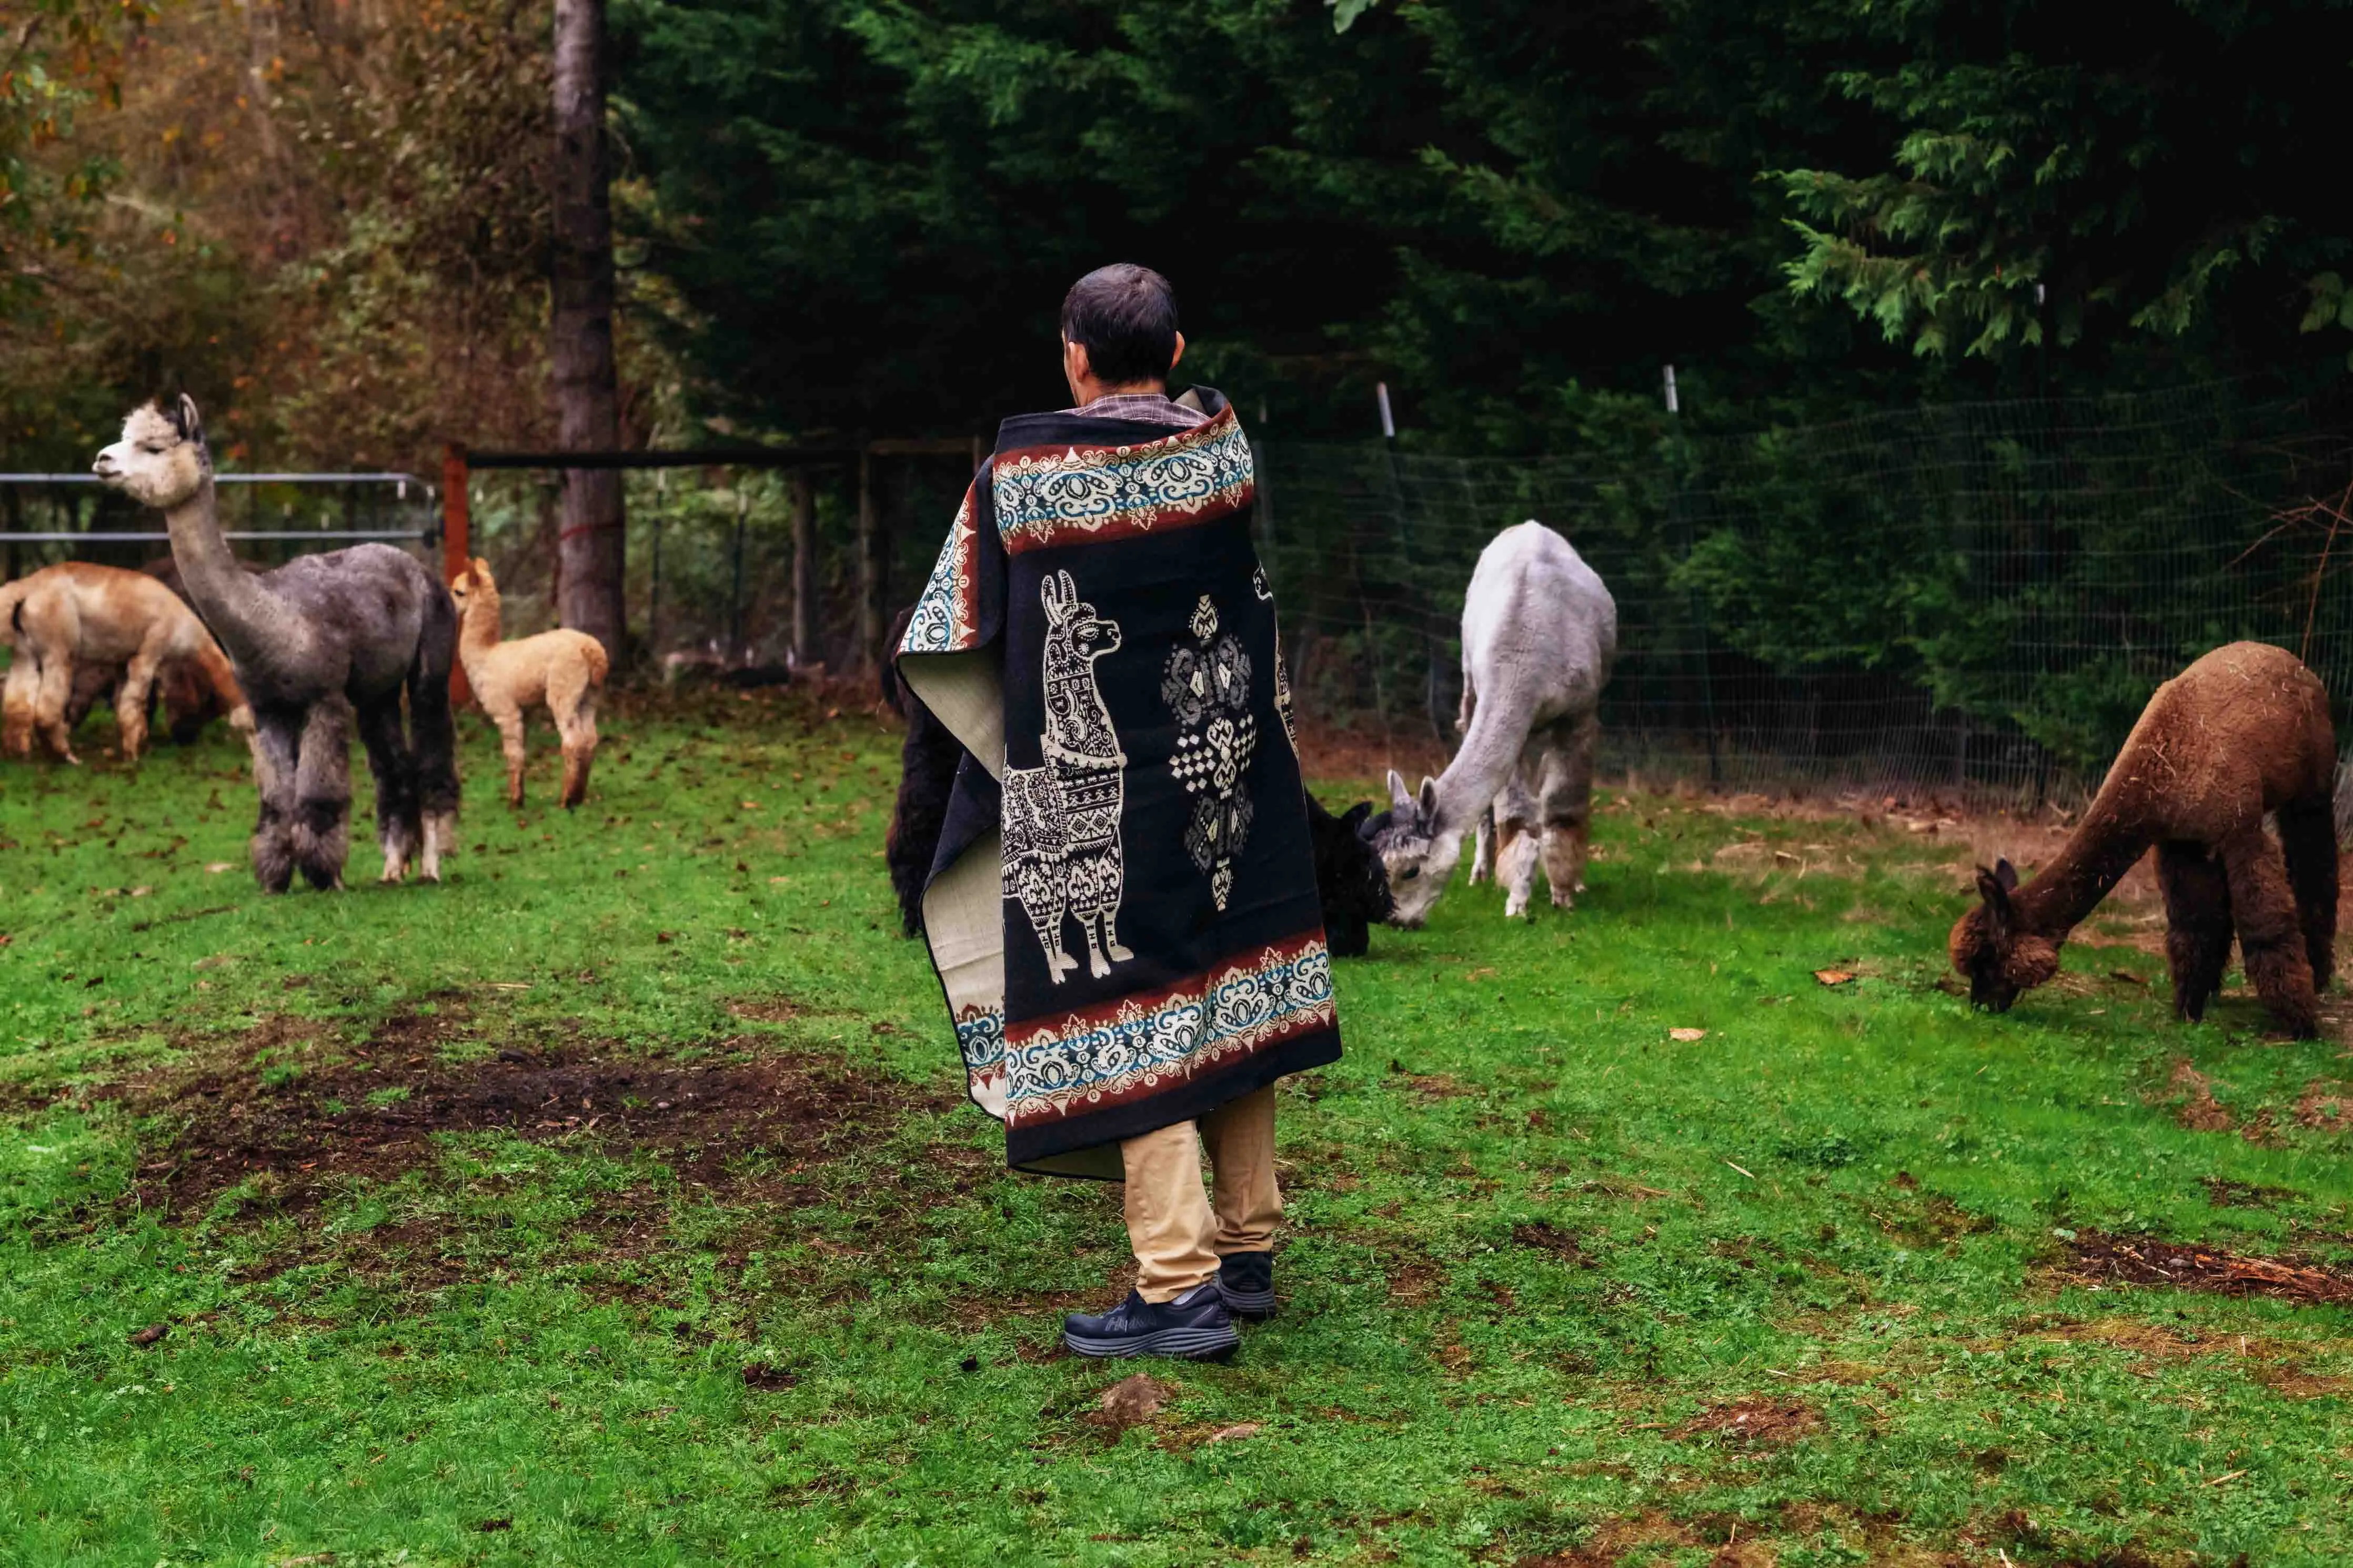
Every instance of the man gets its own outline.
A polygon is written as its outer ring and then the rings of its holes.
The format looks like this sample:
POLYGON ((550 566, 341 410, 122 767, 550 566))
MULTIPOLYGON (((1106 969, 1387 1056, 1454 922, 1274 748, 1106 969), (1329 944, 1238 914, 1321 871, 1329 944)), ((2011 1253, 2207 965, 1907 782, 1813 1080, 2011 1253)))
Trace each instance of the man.
POLYGON ((1273 1170, 1274 1081, 1337 1058, 1341 1046, 1271 595, 1250 540, 1255 483, 1249 445, 1226 398, 1206 387, 1170 399, 1166 381, 1184 352, 1173 289, 1149 268, 1120 264, 1087 275, 1063 301, 1060 347, 1072 407, 1008 419, 966 495, 897 655, 901 678, 967 748, 923 898, 924 924, 976 1102, 1004 1121, 1012 1168, 1124 1182, 1136 1288, 1108 1313, 1068 1318, 1064 1340, 1081 1355, 1221 1358, 1240 1342, 1232 1320, 1274 1310, 1271 1241, 1282 1206, 1273 1170), (1204 1143, 1215 1170, 1213 1196, 1199 1179, 1204 1143))

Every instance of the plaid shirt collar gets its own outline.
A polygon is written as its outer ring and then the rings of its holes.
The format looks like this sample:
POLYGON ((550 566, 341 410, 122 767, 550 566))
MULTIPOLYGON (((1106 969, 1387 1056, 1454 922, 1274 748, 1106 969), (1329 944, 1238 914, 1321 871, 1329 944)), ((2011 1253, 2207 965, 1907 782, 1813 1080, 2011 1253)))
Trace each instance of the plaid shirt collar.
POLYGON ((1127 419, 1184 428, 1206 422, 1209 416, 1168 398, 1165 394, 1117 394, 1107 395, 1083 406, 1066 409, 1061 412, 1086 417, 1127 419))

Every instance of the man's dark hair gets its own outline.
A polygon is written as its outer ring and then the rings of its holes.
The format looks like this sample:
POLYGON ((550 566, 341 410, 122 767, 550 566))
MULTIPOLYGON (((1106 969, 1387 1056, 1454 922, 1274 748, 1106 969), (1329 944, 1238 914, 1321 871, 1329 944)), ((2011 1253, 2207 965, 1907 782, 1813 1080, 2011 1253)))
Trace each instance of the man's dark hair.
POLYGON ((1062 338, 1086 346, 1092 374, 1112 386, 1166 380, 1175 360, 1178 317, 1174 289, 1164 276, 1135 264, 1113 264, 1087 274, 1070 289, 1060 310, 1062 338))

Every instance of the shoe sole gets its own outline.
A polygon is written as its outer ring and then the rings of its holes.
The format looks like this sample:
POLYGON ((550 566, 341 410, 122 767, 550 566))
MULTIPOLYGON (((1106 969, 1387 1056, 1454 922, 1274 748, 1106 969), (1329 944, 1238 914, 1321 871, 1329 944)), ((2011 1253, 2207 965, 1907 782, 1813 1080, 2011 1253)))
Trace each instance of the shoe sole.
POLYGON ((1229 1314, 1256 1320, 1270 1318, 1275 1313, 1278 1300, 1271 1287, 1264 1290, 1248 1292, 1235 1290, 1219 1284, 1219 1294, 1229 1314))
POLYGON ((1092 1359, 1123 1359, 1147 1356, 1190 1360, 1221 1360, 1230 1355, 1240 1345, 1240 1336, 1230 1325, 1219 1328, 1167 1329, 1142 1336, 1125 1336, 1114 1339, 1094 1339, 1064 1331, 1065 1345, 1078 1355, 1092 1359))

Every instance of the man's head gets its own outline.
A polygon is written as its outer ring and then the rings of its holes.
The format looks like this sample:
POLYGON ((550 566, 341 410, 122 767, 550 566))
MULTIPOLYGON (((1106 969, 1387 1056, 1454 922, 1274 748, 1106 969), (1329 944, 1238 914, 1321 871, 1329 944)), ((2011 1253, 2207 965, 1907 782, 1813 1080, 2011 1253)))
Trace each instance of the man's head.
POLYGON ((1161 392, 1184 347, 1173 288, 1165 278, 1145 267, 1122 263, 1100 268, 1081 279, 1070 290, 1061 307, 1060 326, 1066 378, 1077 405, 1082 406, 1113 393, 1161 392))

